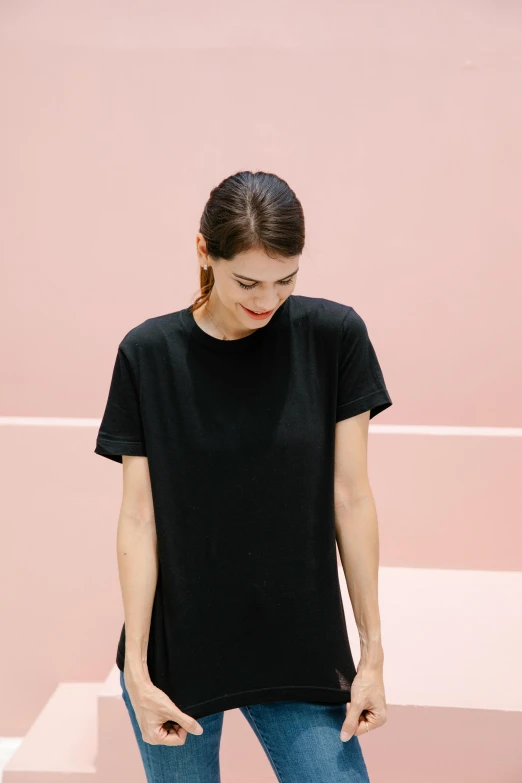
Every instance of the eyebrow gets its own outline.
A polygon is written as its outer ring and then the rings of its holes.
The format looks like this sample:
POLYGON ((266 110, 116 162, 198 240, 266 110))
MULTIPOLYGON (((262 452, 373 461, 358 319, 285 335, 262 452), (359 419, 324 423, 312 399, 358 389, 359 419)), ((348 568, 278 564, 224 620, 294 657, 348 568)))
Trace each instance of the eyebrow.
MULTIPOLYGON (((236 277, 253 282, 257 282, 262 283, 263 281, 256 280, 236 273, 233 273, 236 277)), ((299 271, 299 266, 294 272, 275 282, 281 282, 294 275, 299 271)))

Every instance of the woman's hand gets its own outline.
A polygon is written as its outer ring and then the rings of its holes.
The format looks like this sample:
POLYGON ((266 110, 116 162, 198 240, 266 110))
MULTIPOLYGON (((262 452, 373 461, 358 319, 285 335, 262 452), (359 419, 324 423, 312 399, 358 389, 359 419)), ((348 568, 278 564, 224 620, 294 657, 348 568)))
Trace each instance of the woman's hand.
POLYGON ((150 680, 145 679, 135 680, 128 674, 124 675, 125 685, 141 731, 143 740, 151 745, 164 745, 175 746, 184 744, 188 733, 199 735, 203 733, 203 729, 196 719, 182 712, 161 689, 157 688, 150 680))
POLYGON ((351 701, 348 705, 346 717, 342 727, 341 736, 341 741, 348 741, 353 735, 358 736, 365 735, 368 731, 382 726, 387 721, 387 710, 385 697, 382 666, 357 669, 357 674, 353 681, 351 688, 351 701))

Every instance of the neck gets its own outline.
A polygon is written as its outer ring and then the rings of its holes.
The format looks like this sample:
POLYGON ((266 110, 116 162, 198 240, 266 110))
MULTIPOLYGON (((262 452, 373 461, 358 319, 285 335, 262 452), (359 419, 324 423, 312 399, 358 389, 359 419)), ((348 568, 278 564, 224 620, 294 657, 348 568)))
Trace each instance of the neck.
POLYGON ((219 301, 211 294, 208 301, 199 309, 203 311, 202 316, 205 321, 206 326, 205 330, 212 336, 216 336, 222 339, 225 337, 230 340, 240 339, 253 333, 256 329, 247 330, 236 322, 231 325, 230 318, 220 305, 219 301))

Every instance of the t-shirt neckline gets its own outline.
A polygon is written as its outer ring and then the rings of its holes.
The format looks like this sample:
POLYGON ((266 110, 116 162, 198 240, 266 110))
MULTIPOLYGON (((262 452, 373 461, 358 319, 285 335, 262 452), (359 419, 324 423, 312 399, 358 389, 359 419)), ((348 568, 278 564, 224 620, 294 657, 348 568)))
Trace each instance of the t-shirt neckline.
POLYGON ((181 310, 181 318, 184 328, 196 339, 208 348, 224 353, 232 353, 246 350, 273 332, 276 327, 286 315, 288 311, 288 300, 293 296, 291 295, 285 299, 265 326, 260 327, 254 332, 242 338, 231 340, 225 340, 212 336, 203 330, 197 323, 192 312, 190 306, 181 310))

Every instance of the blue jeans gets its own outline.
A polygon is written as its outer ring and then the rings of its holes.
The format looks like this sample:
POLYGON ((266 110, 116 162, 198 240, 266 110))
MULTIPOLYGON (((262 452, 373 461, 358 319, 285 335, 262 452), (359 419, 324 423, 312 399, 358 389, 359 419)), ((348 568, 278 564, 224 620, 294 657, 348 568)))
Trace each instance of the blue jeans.
MULTIPOLYGON (((341 727, 346 715, 346 705, 331 705, 292 701, 281 701, 272 703, 262 703, 239 708, 255 733, 265 752, 279 783, 370 783, 359 740, 355 735, 344 744, 340 738, 341 727)), ((123 674, 120 670, 120 681, 123 699, 127 708, 138 744, 148 783, 220 783, 219 752, 224 713, 220 712, 197 719, 205 731, 200 735, 187 734, 184 745, 177 746, 155 745, 144 742, 125 683, 123 674)))

